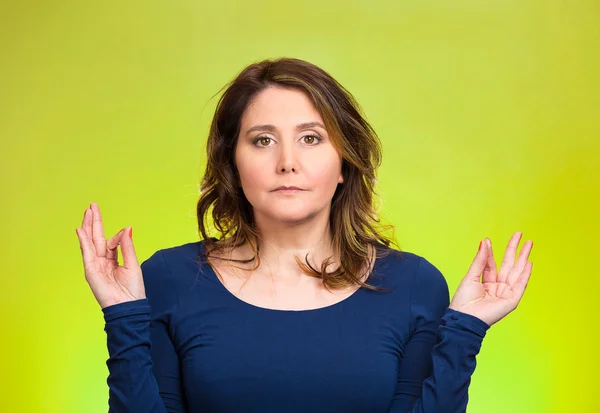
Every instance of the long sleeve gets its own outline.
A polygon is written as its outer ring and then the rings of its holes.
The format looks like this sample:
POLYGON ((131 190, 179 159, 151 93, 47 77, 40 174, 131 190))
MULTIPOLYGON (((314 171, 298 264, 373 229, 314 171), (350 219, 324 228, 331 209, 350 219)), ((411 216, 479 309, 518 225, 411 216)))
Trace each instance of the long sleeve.
POLYGON ((132 412, 165 413, 169 412, 182 413, 186 412, 180 379, 180 362, 171 338, 170 318, 177 305, 177 299, 163 255, 158 251, 141 265, 147 298, 108 306, 103 309, 109 356, 107 363, 109 374, 107 381, 109 388, 109 413, 125 413, 132 412))
POLYGON ((425 259, 421 258, 416 273, 410 303, 410 315, 411 319, 410 336, 399 365, 397 392, 388 413, 465 413, 468 401, 468 389, 472 375, 476 366, 476 358, 489 325, 478 318, 449 308, 449 294, 447 282, 440 271, 425 259))

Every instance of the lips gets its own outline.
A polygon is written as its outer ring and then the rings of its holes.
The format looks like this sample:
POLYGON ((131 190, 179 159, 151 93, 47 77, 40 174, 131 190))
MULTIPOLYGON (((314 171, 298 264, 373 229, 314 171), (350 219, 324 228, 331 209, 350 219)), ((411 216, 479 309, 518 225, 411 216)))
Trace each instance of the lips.
POLYGON ((275 191, 286 190, 297 190, 301 191, 304 190, 298 187, 292 186, 281 186, 273 190, 275 191))

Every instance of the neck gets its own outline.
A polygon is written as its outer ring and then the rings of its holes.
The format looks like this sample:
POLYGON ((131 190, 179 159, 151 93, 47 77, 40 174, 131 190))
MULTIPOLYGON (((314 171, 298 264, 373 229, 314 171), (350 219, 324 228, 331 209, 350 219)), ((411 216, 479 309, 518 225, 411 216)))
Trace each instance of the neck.
POLYGON ((256 224, 261 237, 258 241, 261 263, 261 267, 266 264, 273 275, 277 274, 281 277, 297 277, 303 274, 294 257, 298 256, 303 262, 308 253, 308 260, 315 268, 319 268, 324 260, 333 253, 329 221, 329 209, 311 218, 301 222, 288 223, 269 220, 261 216, 255 216, 256 224))

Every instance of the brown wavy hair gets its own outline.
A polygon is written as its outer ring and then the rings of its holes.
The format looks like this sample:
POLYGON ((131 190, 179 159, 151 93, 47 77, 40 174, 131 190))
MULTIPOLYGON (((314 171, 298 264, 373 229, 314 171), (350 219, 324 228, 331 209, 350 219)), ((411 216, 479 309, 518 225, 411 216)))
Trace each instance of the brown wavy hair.
POLYGON ((376 171, 381 163, 381 144, 377 135, 362 114, 362 110, 352 95, 327 72, 311 63, 296 58, 279 58, 260 61, 247 66, 230 82, 224 86, 225 90, 218 102, 210 128, 207 144, 207 162, 200 188, 201 195, 197 204, 198 229, 205 245, 205 258, 213 253, 231 249, 248 243, 254 253, 252 258, 245 260, 231 259, 227 260, 243 263, 255 262, 255 270, 260 264, 259 245, 260 234, 255 225, 252 207, 243 193, 234 159, 243 113, 255 97, 266 88, 274 86, 302 91, 307 95, 324 120, 325 126, 334 146, 342 155, 343 184, 339 184, 332 199, 330 223, 333 254, 323 262, 320 269, 314 268, 308 261, 308 253, 304 263, 296 256, 297 263, 306 274, 323 279, 324 287, 336 289, 356 285, 373 290, 381 290, 363 281, 360 271, 372 264, 371 250, 380 258, 390 250, 377 247, 381 244, 386 246, 397 245, 393 238, 383 235, 384 230, 394 230, 393 225, 382 225, 377 215, 374 199, 379 197, 375 191, 376 171), (210 216, 218 237, 212 237, 208 230, 210 216), (334 262, 340 265, 329 273, 327 267, 334 262))

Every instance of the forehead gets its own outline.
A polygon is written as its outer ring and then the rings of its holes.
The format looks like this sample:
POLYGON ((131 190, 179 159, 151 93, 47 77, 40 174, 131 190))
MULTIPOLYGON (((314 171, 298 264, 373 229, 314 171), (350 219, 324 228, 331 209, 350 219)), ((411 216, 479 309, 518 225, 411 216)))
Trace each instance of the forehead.
POLYGON ((296 89, 290 89, 278 87, 268 87, 260 92, 251 102, 246 109, 242 118, 242 124, 246 126, 253 126, 249 123, 269 123, 273 124, 285 122, 296 123, 311 121, 316 121, 323 122, 322 118, 310 99, 304 92, 296 89))

